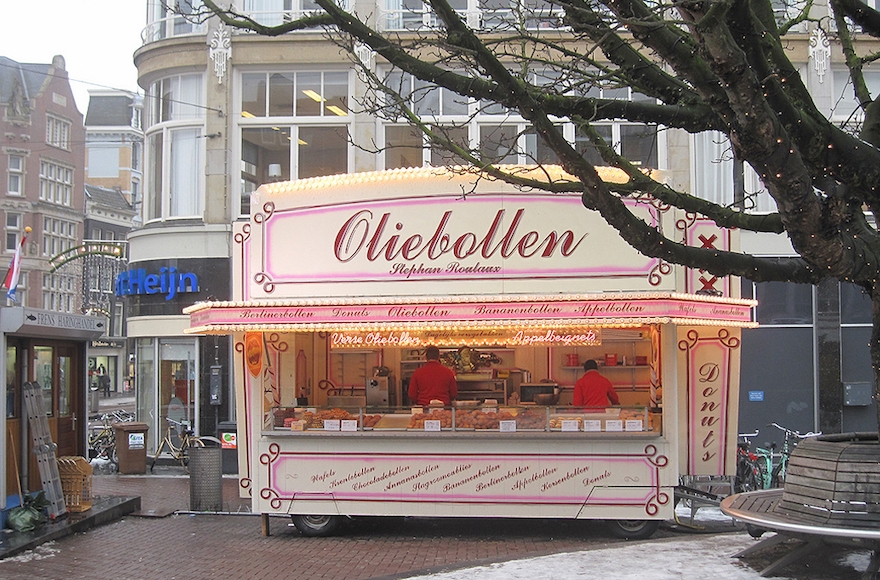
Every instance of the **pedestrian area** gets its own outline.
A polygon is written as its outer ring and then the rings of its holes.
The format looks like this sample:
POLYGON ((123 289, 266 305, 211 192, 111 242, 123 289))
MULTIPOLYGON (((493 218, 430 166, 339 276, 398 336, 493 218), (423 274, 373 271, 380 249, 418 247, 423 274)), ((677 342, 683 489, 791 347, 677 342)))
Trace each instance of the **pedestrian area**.
MULTIPOLYGON (((91 480, 91 509, 79 513, 71 512, 30 532, 14 532, 8 529, 0 530, 0 559, 26 551, 46 542, 84 531, 119 519, 127 515, 160 518, 176 513, 184 513, 190 511, 190 477, 178 466, 156 466, 155 474, 146 475, 94 475, 91 480)), ((238 498, 238 477, 226 476, 222 480, 223 508, 221 513, 250 513, 249 501, 238 498)))

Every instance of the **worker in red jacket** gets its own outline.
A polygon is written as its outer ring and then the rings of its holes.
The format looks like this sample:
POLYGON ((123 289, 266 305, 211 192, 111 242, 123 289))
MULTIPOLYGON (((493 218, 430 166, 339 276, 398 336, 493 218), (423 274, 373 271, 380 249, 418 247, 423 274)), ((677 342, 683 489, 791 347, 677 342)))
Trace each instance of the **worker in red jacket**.
POLYGON ((411 402, 418 405, 427 405, 433 400, 442 401, 444 405, 450 405, 457 395, 457 384, 454 372, 439 362, 440 352, 436 346, 427 346, 426 351, 426 364, 415 370, 409 382, 408 395, 411 402))
POLYGON ((586 361, 583 366, 585 373, 575 384, 573 402, 573 406, 596 407, 606 407, 610 404, 619 405, 619 398, 610 381, 599 373, 596 361, 591 359, 586 361))

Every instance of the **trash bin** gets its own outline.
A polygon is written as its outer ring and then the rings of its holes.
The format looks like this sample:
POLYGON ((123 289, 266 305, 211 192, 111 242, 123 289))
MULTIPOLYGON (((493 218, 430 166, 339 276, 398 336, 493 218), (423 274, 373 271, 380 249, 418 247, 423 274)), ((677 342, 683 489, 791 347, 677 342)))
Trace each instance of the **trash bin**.
POLYGON ((192 447, 188 450, 189 459, 188 464, 190 480, 190 511, 212 511, 217 512, 222 511, 222 495, 221 448, 216 446, 192 447))
POLYGON ((118 422, 113 424, 116 448, 119 464, 119 474, 146 474, 146 436, 149 427, 146 423, 136 422, 118 422))
POLYGON ((237 428, 237 424, 233 421, 221 421, 218 425, 218 438, 221 442, 222 454, 222 474, 238 474, 237 428))
POLYGON ((89 388, 89 414, 98 414, 100 410, 99 405, 99 393, 97 388, 89 388))

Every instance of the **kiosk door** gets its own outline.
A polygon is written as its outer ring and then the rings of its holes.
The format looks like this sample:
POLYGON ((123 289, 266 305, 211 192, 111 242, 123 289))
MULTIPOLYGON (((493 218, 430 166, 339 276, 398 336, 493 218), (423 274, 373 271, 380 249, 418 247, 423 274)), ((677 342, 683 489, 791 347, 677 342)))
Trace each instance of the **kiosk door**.
POLYGON ((58 413, 57 434, 58 456, 79 455, 83 454, 80 434, 83 428, 82 422, 87 421, 86 417, 81 416, 83 407, 81 398, 83 394, 84 388, 76 371, 76 366, 75 350, 70 347, 57 347, 57 405, 58 413))

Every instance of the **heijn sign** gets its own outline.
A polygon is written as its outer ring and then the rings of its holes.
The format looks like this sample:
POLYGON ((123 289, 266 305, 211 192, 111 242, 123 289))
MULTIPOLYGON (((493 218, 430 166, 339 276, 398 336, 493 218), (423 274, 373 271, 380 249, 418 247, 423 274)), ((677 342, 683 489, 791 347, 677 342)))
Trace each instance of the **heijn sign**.
POLYGON ((115 284, 115 295, 121 297, 131 295, 151 295, 160 294, 165 296, 165 300, 172 300, 177 294, 198 292, 199 288, 197 274, 189 272, 180 272, 174 267, 160 267, 158 273, 148 273, 145 268, 131 269, 121 273, 117 276, 115 284))

